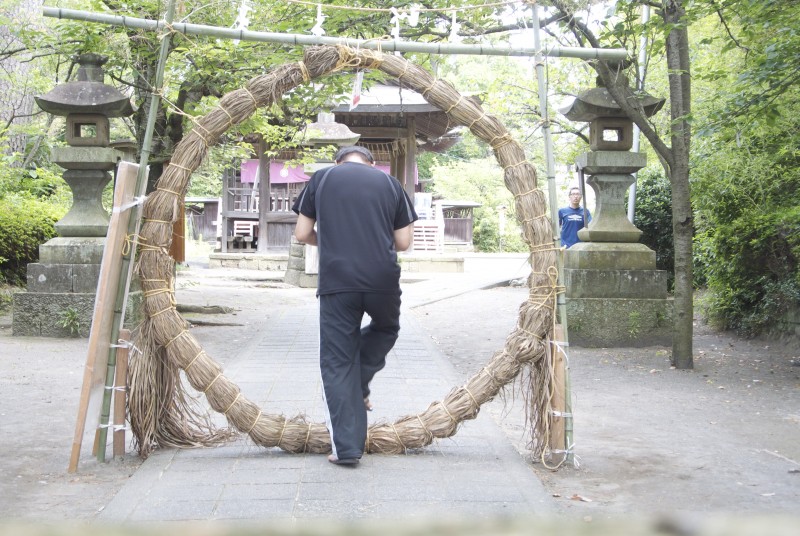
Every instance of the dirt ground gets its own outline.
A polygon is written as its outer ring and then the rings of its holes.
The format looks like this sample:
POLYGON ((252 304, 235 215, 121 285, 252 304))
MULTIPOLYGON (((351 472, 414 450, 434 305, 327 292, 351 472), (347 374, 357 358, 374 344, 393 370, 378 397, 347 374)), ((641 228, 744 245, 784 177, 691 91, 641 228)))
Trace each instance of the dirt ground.
MULTIPOLYGON (((550 471, 531 459, 531 469, 537 472, 553 495, 558 510, 569 518, 601 519, 635 515, 645 516, 664 512, 764 514, 796 514, 800 498, 800 359, 796 349, 760 341, 744 341, 727 334, 717 334, 698 324, 695 342, 695 370, 687 371, 670 370, 668 348, 620 349, 569 349, 574 412, 574 449, 581 466, 550 471)), ((66 474, 84 358, 85 339, 50 340, 44 351, 41 340, 11 340, 10 317, 0 317, 0 520, 92 519, 99 505, 107 503, 141 463, 134 455, 103 465, 84 459, 77 475, 66 474)), ((518 305, 525 299, 527 289, 506 287, 468 293, 411 311, 464 379, 477 372, 501 345, 516 321, 518 305)), ((494 417, 526 458, 522 401, 509 396, 505 406, 498 399, 487 406, 479 418, 494 417)), ((234 326, 214 329, 241 329, 234 326)))
MULTIPOLYGON (((574 418, 574 449, 579 466, 549 471, 540 462, 531 464, 553 495, 560 510, 569 516, 599 519, 632 515, 648 516, 676 512, 691 514, 797 514, 800 501, 800 356, 795 346, 759 341, 742 340, 729 333, 717 333, 699 323, 695 325, 694 371, 671 370, 668 347, 594 349, 573 347, 568 349, 574 418)), ((506 287, 470 293, 414 310, 432 337, 465 379, 480 369, 503 341, 516 322, 518 305, 525 300, 527 289, 506 287)), ((491 403, 488 408, 523 455, 527 456, 522 402, 519 397, 491 403)))

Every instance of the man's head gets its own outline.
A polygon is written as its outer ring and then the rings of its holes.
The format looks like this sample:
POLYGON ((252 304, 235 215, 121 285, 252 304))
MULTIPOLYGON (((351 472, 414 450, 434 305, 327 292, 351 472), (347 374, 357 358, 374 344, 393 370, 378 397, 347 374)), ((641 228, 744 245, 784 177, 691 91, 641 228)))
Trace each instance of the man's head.
POLYGON ((571 207, 576 208, 580 205, 581 197, 581 193, 579 187, 572 187, 569 191, 569 202, 571 207))
POLYGON ((352 162, 357 162, 369 165, 374 165, 374 158, 371 152, 367 149, 363 147, 354 145, 341 148, 337 153, 335 157, 335 162, 338 164, 349 161, 352 162))

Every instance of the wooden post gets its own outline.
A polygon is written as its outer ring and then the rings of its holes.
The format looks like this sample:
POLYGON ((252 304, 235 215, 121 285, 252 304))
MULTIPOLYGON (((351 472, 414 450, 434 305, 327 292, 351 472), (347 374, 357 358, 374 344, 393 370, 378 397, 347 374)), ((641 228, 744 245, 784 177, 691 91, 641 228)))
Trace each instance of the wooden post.
MULTIPOLYGON (((564 353, 555 342, 551 342, 550 351, 553 362, 553 393, 551 401, 552 414, 550 416, 550 434, 548 464, 557 466, 563 463, 567 457, 567 449, 565 427, 565 416, 567 408, 566 399, 566 362, 564 353)), ((563 340, 563 331, 558 324, 554 331, 554 339, 559 342, 563 340)))
MULTIPOLYGON (((113 439, 113 456, 117 458, 125 455, 125 433, 127 390, 127 374, 129 355, 129 347, 126 345, 121 345, 117 347, 117 360, 115 373, 114 390, 114 403, 113 422, 114 426, 113 439)), ((119 336, 120 343, 129 343, 131 339, 131 332, 127 329, 121 329, 119 336)))
POLYGON ((185 243, 186 239, 185 210, 185 203, 183 199, 179 206, 179 211, 178 218, 173 225, 172 239, 169 252, 171 257, 175 260, 176 263, 183 263, 186 259, 185 251, 186 251, 185 243))
POLYGON ((259 199, 258 236, 257 251, 260 253, 266 253, 273 245, 269 243, 268 222, 268 214, 271 210, 271 189, 270 160, 269 156, 265 154, 266 150, 266 142, 260 137, 257 143, 257 156, 259 160, 259 183, 258 187, 259 199))
POLYGON ((415 118, 412 116, 407 117, 407 132, 405 158, 404 168, 405 176, 404 188, 413 204, 415 193, 416 161, 417 155, 415 118))

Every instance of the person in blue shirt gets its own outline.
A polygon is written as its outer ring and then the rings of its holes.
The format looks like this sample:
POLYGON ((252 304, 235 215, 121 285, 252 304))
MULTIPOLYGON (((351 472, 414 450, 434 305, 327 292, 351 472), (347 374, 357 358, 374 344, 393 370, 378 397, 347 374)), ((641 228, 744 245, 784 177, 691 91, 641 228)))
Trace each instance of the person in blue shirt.
POLYGON ((561 242, 563 247, 568 248, 581 241, 577 235, 578 231, 587 225, 591 220, 591 215, 588 209, 584 209, 580 204, 582 196, 578 187, 574 187, 569 190, 569 206, 559 209, 558 216, 561 233, 561 242), (585 212, 586 220, 584 220, 584 214, 585 212))

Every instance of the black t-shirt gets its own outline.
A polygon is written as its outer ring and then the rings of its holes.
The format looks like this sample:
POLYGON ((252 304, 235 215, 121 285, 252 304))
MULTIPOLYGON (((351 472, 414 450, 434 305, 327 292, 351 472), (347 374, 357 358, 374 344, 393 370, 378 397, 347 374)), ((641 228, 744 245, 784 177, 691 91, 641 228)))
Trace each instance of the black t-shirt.
POLYGON ((316 220, 319 252, 319 272, 318 295, 342 292, 360 292, 399 293, 400 268, 394 244, 394 231, 405 227, 418 219, 412 203, 399 182, 388 174, 369 165, 353 162, 345 162, 339 165, 315 172, 291 209, 295 212, 316 220))

